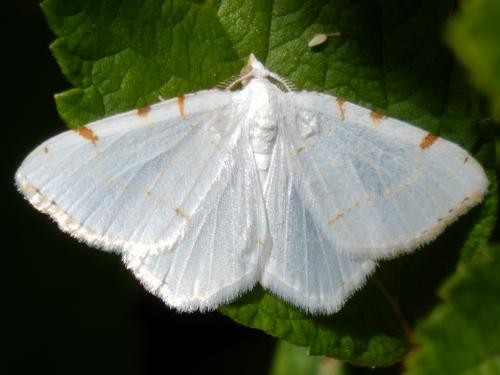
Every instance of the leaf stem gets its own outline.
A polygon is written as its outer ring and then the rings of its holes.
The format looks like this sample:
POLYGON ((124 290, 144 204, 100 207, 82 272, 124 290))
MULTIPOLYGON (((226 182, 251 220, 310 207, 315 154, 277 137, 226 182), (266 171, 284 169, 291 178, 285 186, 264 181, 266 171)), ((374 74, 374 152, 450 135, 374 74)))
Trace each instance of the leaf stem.
POLYGON ((396 317, 399 322, 403 332, 404 336, 411 346, 417 345, 413 338, 413 332, 405 317, 400 308, 398 300, 393 296, 387 290, 377 276, 372 276, 371 280, 375 285, 382 293, 388 302, 396 317))

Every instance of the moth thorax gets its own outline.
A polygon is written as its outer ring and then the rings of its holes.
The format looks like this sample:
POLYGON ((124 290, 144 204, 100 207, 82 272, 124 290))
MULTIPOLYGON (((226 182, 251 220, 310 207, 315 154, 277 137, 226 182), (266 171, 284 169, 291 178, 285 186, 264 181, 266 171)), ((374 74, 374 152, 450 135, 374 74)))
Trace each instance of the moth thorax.
POLYGON ((277 123, 271 118, 266 119, 262 118, 260 120, 252 123, 249 130, 250 141, 257 165, 259 170, 268 170, 277 136, 277 123))
POLYGON ((276 113, 276 105, 273 103, 275 87, 266 80, 261 80, 255 79, 248 85, 249 101, 249 105, 247 113, 247 121, 249 138, 257 166, 260 171, 264 171, 269 169, 272 154, 276 140, 278 127, 278 117, 276 113))

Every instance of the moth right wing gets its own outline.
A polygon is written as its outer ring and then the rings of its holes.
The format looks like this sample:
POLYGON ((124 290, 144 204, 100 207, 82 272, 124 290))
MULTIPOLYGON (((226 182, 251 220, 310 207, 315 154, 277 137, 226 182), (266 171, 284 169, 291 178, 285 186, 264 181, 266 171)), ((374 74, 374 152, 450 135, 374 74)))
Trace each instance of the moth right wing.
POLYGON ((350 295, 362 286, 367 278, 375 270, 376 264, 373 260, 357 259, 336 249, 335 244, 330 237, 324 235, 323 229, 314 216, 314 208, 325 203, 319 200, 311 200, 304 182, 307 177, 302 169, 297 169, 294 160, 295 151, 290 145, 287 129, 288 123, 279 129, 271 163, 265 193, 265 197, 269 226, 273 242, 271 251, 264 265, 260 282, 262 286, 283 299, 309 312, 330 314, 339 310, 350 295))
POLYGON ((308 208, 317 225, 322 228, 323 235, 333 242, 337 251, 361 259, 388 259, 413 250, 433 240, 451 223, 474 206, 481 202, 488 189, 488 180, 481 165, 464 149, 453 143, 407 123, 375 113, 365 108, 324 94, 312 92, 292 92, 286 94, 295 110, 288 114, 289 126, 285 127, 292 169, 303 173, 300 182, 303 194, 311 203, 308 208))

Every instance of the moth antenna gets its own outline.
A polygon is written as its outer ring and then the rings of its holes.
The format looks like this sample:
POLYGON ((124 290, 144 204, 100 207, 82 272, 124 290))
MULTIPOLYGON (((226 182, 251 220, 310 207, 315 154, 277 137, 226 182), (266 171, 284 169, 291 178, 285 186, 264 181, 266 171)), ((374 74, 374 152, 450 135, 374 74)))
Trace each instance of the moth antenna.
POLYGON ((233 85, 234 85, 239 82, 240 78, 240 75, 234 75, 222 81, 216 85, 217 88, 226 89, 231 89, 233 85))

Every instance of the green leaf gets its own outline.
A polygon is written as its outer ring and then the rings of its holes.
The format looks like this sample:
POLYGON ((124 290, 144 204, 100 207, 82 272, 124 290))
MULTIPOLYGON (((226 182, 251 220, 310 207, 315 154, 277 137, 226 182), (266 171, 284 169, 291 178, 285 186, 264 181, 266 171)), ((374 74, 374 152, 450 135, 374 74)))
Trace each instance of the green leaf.
POLYGON ((469 0, 461 2, 461 10, 452 19, 446 33, 447 40, 459 59, 467 68, 471 78, 476 87, 490 99, 492 107, 492 113, 498 120, 500 117, 500 2, 496 0, 469 0))
POLYGON ((460 144, 472 152, 487 168, 492 184, 492 192, 484 204, 459 221, 430 246, 414 254, 383 264, 374 280, 356 294, 339 313, 332 316, 310 316, 287 305, 259 288, 220 310, 242 324, 258 328, 296 344, 308 347, 310 353, 327 355, 367 366, 388 365, 401 360, 411 347, 413 323, 427 314, 436 302, 434 290, 453 271, 458 260, 468 260, 491 233, 496 213, 496 194, 493 167, 493 145, 482 124, 483 115, 477 97, 464 81, 463 75, 451 55, 441 44, 441 27, 455 7, 453 0, 365 1, 339 0, 322 1, 310 0, 231 0, 193 1, 171 0, 45 0, 43 7, 48 20, 57 37, 52 50, 66 76, 75 88, 57 96, 56 102, 60 114, 69 126, 77 126, 108 115, 156 102, 159 95, 166 98, 210 87, 239 72, 252 51, 273 70, 294 82, 298 88, 329 93, 412 123, 460 144), (338 31, 343 33, 312 50, 306 46, 314 33, 338 31))
POLYGON ((396 375, 401 373, 401 366, 397 365, 390 367, 369 368, 352 366, 347 363, 323 356, 314 356, 308 355, 305 348, 290 344, 285 341, 280 341, 275 351, 271 375, 396 375))
POLYGON ((290 344, 285 341, 281 341, 276 349, 273 366, 271 371, 271 375, 349 375, 344 370, 342 362, 328 357, 320 356, 311 356, 307 355, 305 348, 300 347, 290 344))
POLYGON ((451 277, 440 290, 443 301, 416 329, 415 336, 420 344, 416 353, 409 357, 407 365, 409 375, 428 374, 500 374, 500 327, 498 323, 500 315, 500 245, 489 249, 483 254, 478 254, 470 263, 459 268, 456 274, 451 277))

